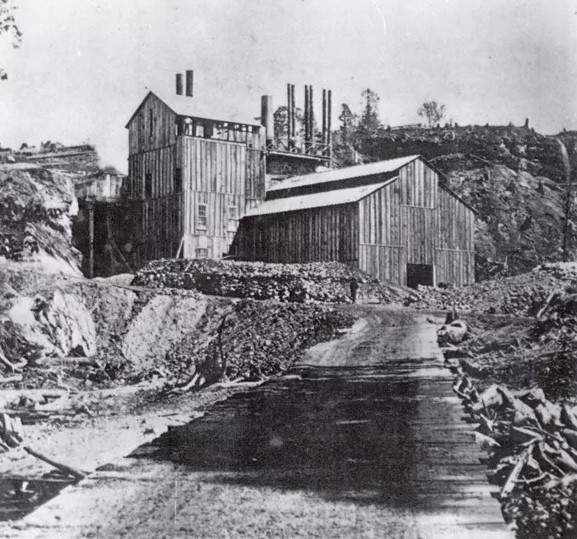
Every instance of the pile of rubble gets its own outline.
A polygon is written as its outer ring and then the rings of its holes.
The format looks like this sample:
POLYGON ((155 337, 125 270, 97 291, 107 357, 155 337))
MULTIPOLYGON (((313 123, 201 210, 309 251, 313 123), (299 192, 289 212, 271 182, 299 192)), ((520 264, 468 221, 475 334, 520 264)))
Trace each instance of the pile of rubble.
POLYGON ((0 382, 1 387, 91 389, 164 380, 174 384, 199 371, 207 384, 223 377, 256 379, 278 373, 299 356, 305 347, 337 335, 340 329, 351 324, 349 317, 325 306, 232 299, 207 296, 194 291, 174 289, 151 290, 110 283, 106 280, 72 280, 62 277, 52 282, 48 291, 43 278, 34 286, 20 281, 21 272, 0 273, 0 382))
POLYGON ((170 372, 169 386, 190 386, 191 379, 198 386, 222 380, 261 380, 284 371, 298 359, 306 348, 338 336, 343 329, 352 325, 353 319, 348 315, 329 307, 317 305, 284 304, 271 302, 259 302, 252 300, 243 300, 231 305, 228 301, 228 308, 208 309, 195 332, 191 333, 167 354, 164 368, 170 372))
POLYGON ((564 289, 577 283, 577 265, 560 263, 542 265, 529 272, 517 276, 483 281, 467 287, 459 288, 441 288, 420 286, 406 298, 405 304, 414 308, 447 310, 453 308, 459 311, 474 311, 483 313, 506 314, 525 316, 532 316, 537 314, 552 293, 564 289))
POLYGON ((518 539, 559 538, 574 537, 577 521, 577 407, 556 404, 547 399, 541 388, 513 392, 502 385, 492 385, 480 394, 469 378, 457 367, 453 367, 457 375, 454 390, 462 400, 471 422, 478 423, 476 430, 477 440, 489 454, 490 481, 501 487, 500 498, 504 514, 510 522, 514 522, 518 539))
POLYGON ((162 260, 149 263, 146 267, 138 272, 132 284, 152 288, 176 288, 196 290, 204 294, 221 296, 295 302, 321 302, 344 303, 351 301, 350 281, 355 280, 359 284, 358 297, 359 301, 374 301, 389 303, 401 301, 405 293, 399 288, 385 285, 363 271, 338 263, 281 264, 204 260, 162 260))

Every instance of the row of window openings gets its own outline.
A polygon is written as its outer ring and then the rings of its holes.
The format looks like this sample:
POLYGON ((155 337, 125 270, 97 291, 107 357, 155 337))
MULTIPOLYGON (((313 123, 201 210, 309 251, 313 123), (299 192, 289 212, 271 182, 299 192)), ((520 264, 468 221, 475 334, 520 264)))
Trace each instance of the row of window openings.
MULTIPOLYGON (((201 204, 203 203, 197 205, 196 224, 196 229, 201 230, 206 230, 208 227, 208 211, 207 204, 201 204)), ((237 227, 238 217, 238 210, 236 206, 228 206, 228 232, 235 232, 237 227)))

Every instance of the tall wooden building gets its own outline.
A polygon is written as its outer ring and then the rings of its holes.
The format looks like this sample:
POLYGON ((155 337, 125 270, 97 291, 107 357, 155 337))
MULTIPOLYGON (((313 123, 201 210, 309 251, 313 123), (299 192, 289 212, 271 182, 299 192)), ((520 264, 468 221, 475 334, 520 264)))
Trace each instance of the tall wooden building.
POLYGON ((379 278, 414 287, 419 284, 434 285, 442 282, 462 286, 474 282, 474 210, 447 187, 443 176, 419 155, 290 178, 269 189, 265 202, 246 214, 239 227, 237 242, 241 260, 289 263, 323 261, 339 261, 358 267, 379 278))
POLYGON ((149 260, 165 257, 218 258, 227 254, 237 229, 239 219, 264 199, 265 191, 263 142, 261 138, 260 127, 248 120, 230 118, 225 120, 217 114, 198 110, 193 99, 193 71, 186 71, 186 93, 183 95, 183 76, 179 73, 176 78, 176 95, 162 98, 152 91, 148 93, 127 124, 129 135, 128 187, 131 213, 135 224, 133 262, 138 266, 149 260))

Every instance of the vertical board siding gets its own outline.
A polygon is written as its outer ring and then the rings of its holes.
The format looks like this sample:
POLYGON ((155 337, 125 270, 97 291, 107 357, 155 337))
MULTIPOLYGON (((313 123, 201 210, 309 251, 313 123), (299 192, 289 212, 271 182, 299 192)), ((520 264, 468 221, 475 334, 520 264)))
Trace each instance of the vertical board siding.
POLYGON ((374 193, 359 202, 360 246, 359 267, 380 278, 406 285, 406 264, 426 264, 435 266, 437 282, 446 282, 461 286, 474 282, 474 213, 454 196, 440 186, 438 173, 418 159, 400 169, 398 180, 374 193))
POLYGON ((183 198, 181 194, 142 201, 131 202, 128 209, 133 215, 135 229, 133 235, 134 245, 133 262, 137 268, 149 260, 163 258, 170 258, 176 255, 182 235, 183 198))
POLYGON ((244 218, 239 233, 239 240, 241 256, 244 260, 287 263, 302 263, 322 261, 336 261, 357 264, 357 208, 353 205, 349 204, 298 211, 287 213, 244 218))
POLYGON ((133 199, 145 199, 145 179, 147 174, 151 174, 152 184, 152 193, 150 198, 154 198, 175 195, 175 188, 174 173, 176 161, 176 145, 155 150, 146 151, 129 157, 129 196, 133 199))
POLYGON ((183 173, 186 177, 185 188, 184 257, 196 257, 198 248, 207 249, 209 258, 219 258, 227 254, 234 240, 236 228, 229 226, 229 207, 236 207, 237 220, 243 217, 246 212, 259 204, 264 196, 264 176, 260 150, 247 149, 245 144, 212 139, 204 139, 185 136, 182 143, 182 153, 183 173), (197 217, 199 203, 207 206, 207 221, 206 228, 198 228, 197 217))
POLYGON ((400 169, 398 179, 355 203, 246 218, 242 221, 238 241, 241 257, 247 260, 287 263, 321 261, 339 261, 353 264, 381 279, 404 285, 407 281, 407 264, 434 265, 437 282, 447 282, 460 286, 474 282, 474 256, 473 241, 474 213, 452 194, 440 186, 438 173, 419 158, 400 169))
POLYGON ((238 126, 228 131, 229 139, 239 142, 229 142, 220 138, 207 139, 177 134, 177 115, 154 94, 149 94, 129 123, 129 166, 128 185, 132 208, 135 214, 135 235, 142 240, 136 256, 143 262, 164 256, 174 256, 182 239, 185 256, 195 257, 199 248, 207 249, 209 258, 218 258, 227 253, 234 240, 236 225, 246 211, 255 207, 263 200, 265 192, 264 162, 258 128, 238 126), (207 229, 197 229, 197 210, 200 203, 207 205, 207 229), (182 193, 176 193, 175 171, 177 167, 181 169, 182 193), (146 179, 149 174, 152 183, 149 197, 146 192, 146 179), (236 220, 232 220, 229 215, 231 206, 236 208, 236 220))
POLYGON ((138 153, 173 145, 176 141, 176 114, 161 100, 151 93, 145 100, 134 117, 128 125, 129 135, 129 154, 130 156, 138 153), (150 127, 150 120, 152 114, 152 130, 150 127))

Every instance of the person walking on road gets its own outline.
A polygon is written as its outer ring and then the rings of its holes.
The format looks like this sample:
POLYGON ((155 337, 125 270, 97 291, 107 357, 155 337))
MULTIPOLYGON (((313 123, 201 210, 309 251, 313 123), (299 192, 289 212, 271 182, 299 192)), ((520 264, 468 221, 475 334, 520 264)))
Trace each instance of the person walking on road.
POLYGON ((352 303, 356 303, 359 286, 359 284, 358 280, 354 277, 353 277, 350 282, 350 290, 352 303))

